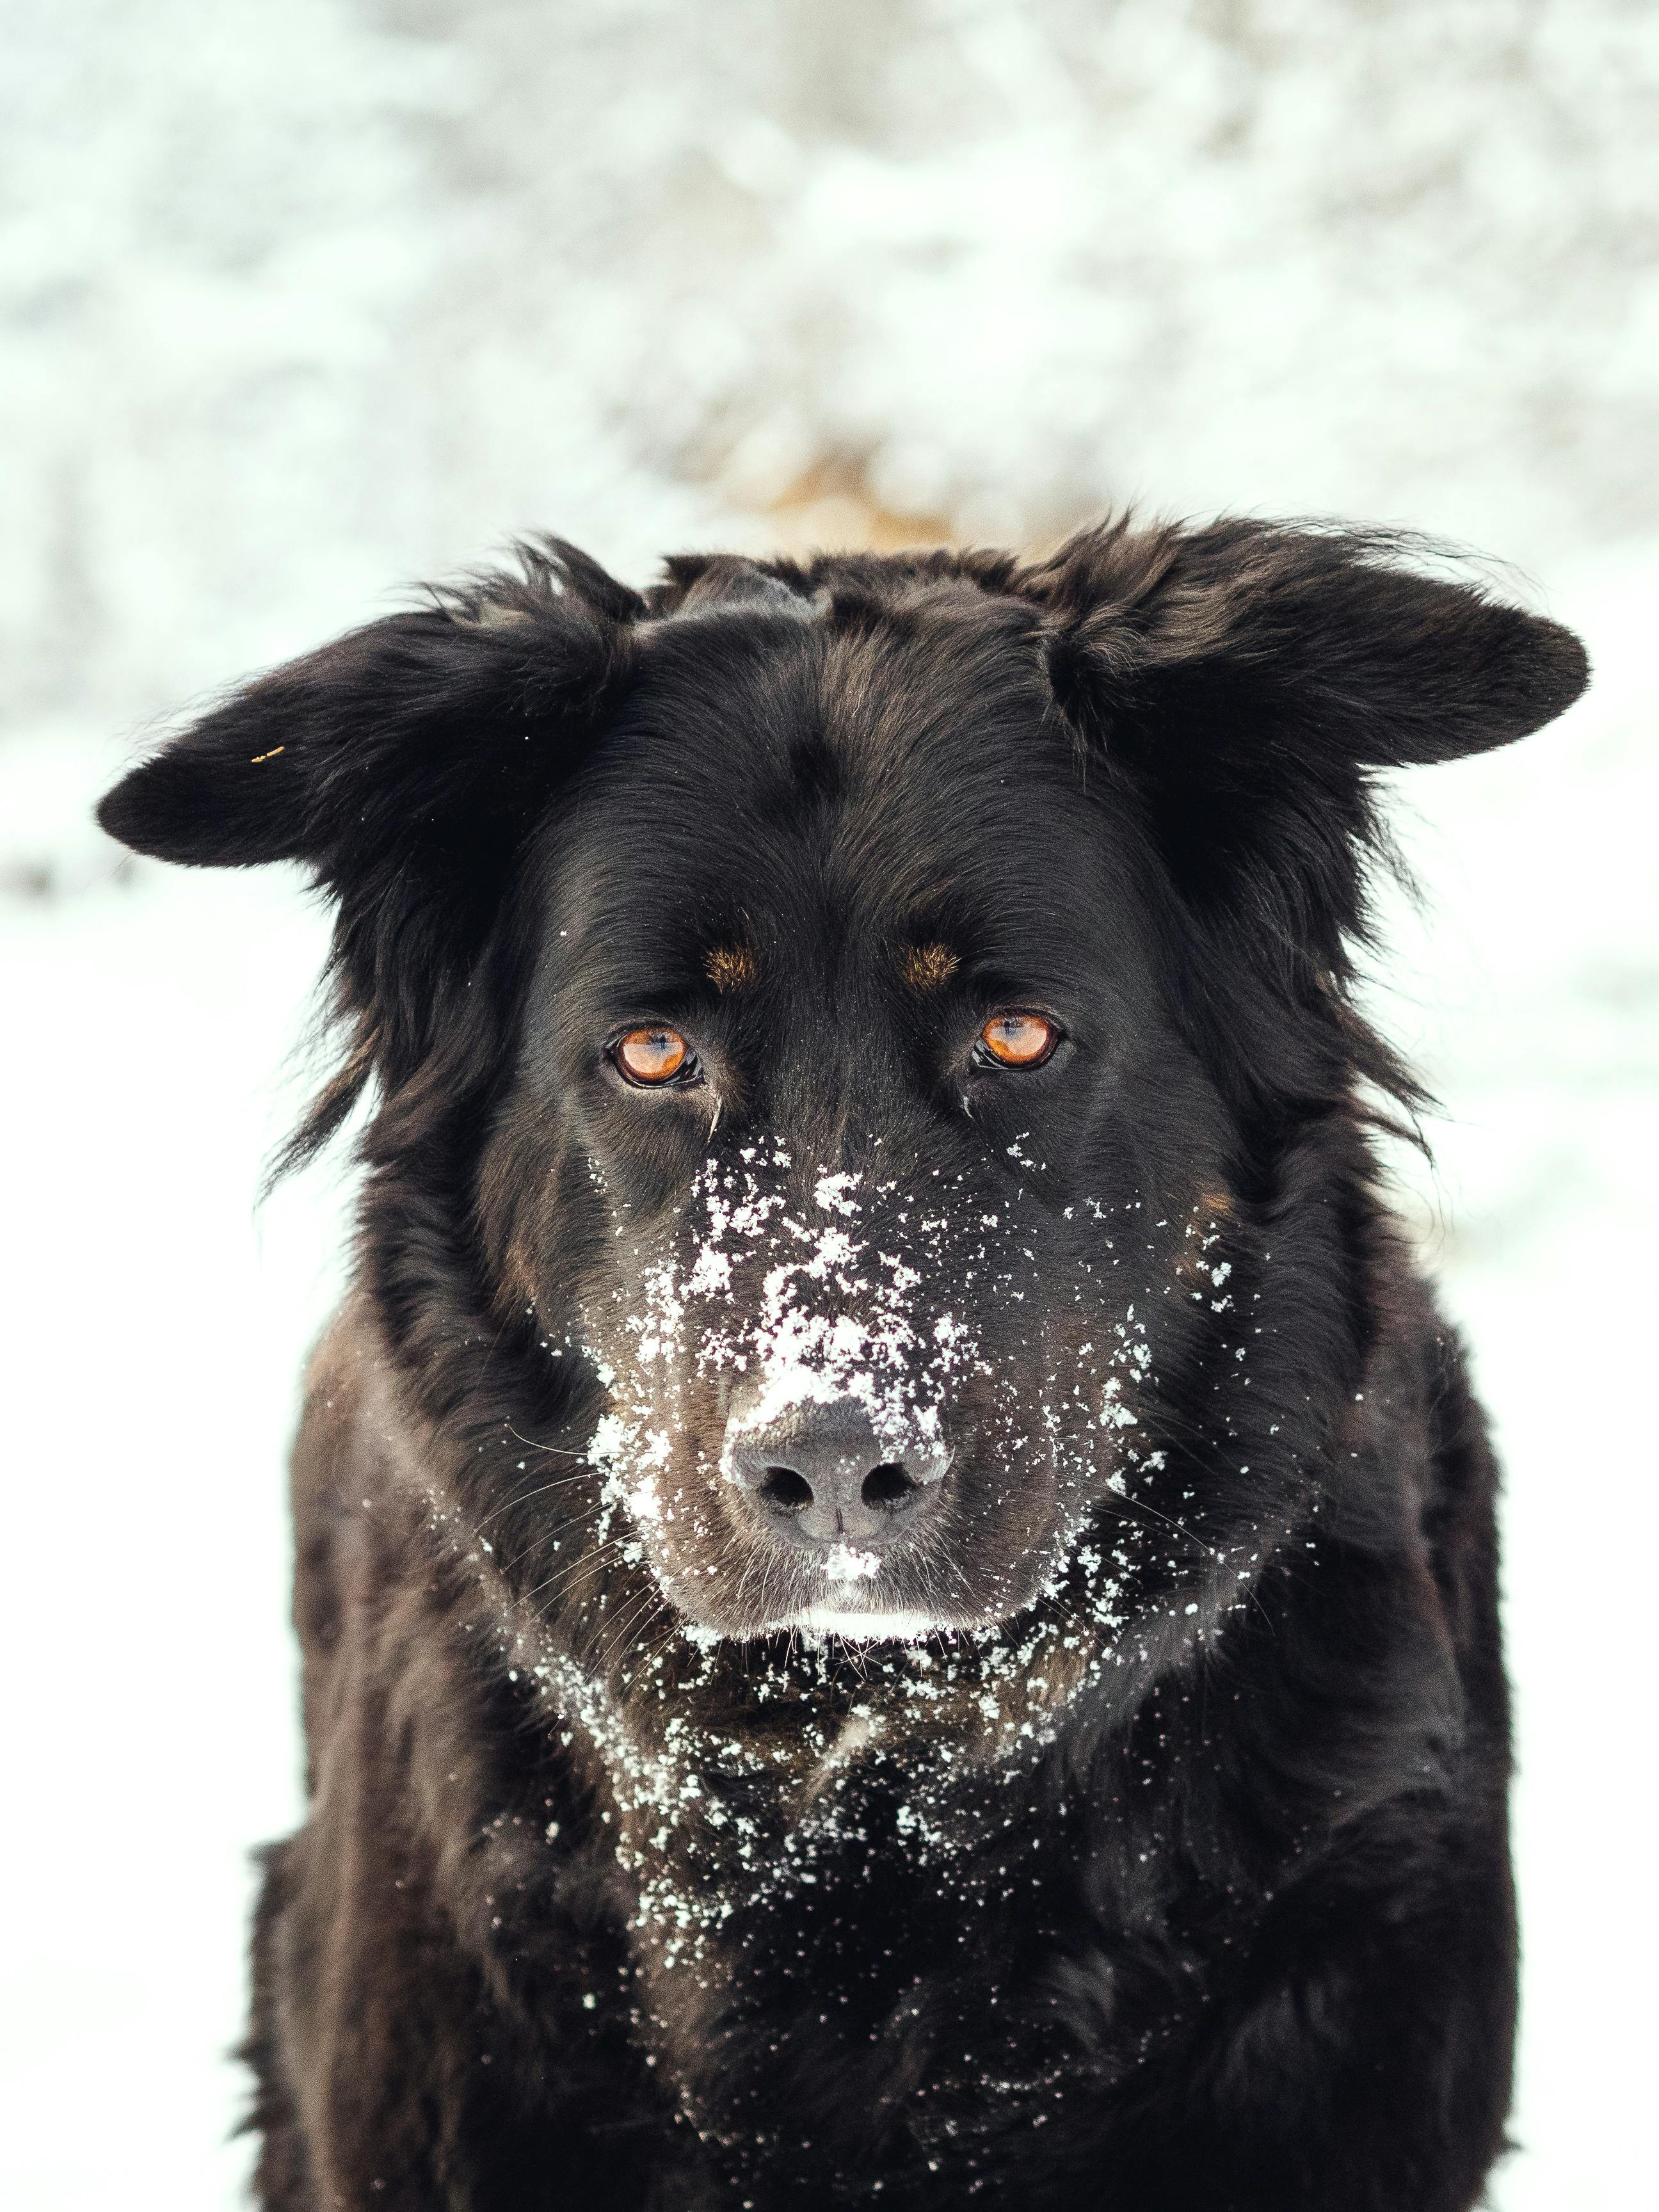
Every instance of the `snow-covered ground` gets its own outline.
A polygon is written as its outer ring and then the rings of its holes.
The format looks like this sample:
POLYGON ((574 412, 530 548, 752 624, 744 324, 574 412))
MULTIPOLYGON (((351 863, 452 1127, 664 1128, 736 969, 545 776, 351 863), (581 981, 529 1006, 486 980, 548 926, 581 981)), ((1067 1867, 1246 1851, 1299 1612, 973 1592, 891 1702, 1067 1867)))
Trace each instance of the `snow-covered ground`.
POLYGON ((1544 604, 1589 638, 1598 683, 1567 721, 1510 754, 1415 777, 1401 792, 1402 833, 1430 895, 1425 916, 1398 907, 1379 999, 1445 1102, 1435 1183, 1401 1170, 1494 1413, 1509 1470, 1508 1589, 1522 1764, 1516 1810, 1528 1953, 1519 2154, 1493 2191, 1501 2212, 1631 2212, 1654 2201, 1645 2116, 1659 1942, 1639 1912, 1655 1829, 1644 1673, 1659 1496, 1648 1385, 1659 1236, 1659 875, 1650 849, 1659 774, 1645 656, 1659 586, 1659 137, 1650 129, 1659 27, 1636 0, 1400 0, 1361 10, 1259 0, 1221 9, 1171 0, 726 0, 549 10, 528 0, 0 0, 0 420, 7 526, 0 549, 0 1133, 8 1168, 0 1320, 7 1377, 6 1824, 0 1831, 0 2190, 29 2209, 233 2204, 247 2161, 232 2122, 250 1847, 297 1809, 282 1466, 300 1358, 336 1284, 343 1178, 325 1168, 255 1210, 258 1170, 304 1087, 290 1069, 324 927, 293 883, 126 868, 86 824, 89 799, 160 712, 377 609, 400 579, 480 556, 515 526, 562 527, 639 576, 661 545, 956 532, 1039 537, 1132 491, 1166 507, 1350 511, 1465 533, 1528 565, 1544 604))

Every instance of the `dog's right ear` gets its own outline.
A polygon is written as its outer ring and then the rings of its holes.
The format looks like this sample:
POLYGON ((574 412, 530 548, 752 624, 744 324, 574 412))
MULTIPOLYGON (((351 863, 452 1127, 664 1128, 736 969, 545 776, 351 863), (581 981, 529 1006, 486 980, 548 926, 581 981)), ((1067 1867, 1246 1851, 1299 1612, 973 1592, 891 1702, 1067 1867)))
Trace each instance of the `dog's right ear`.
POLYGON ((321 1142, 373 1073, 387 1091, 410 1076, 465 994, 525 842, 543 818, 550 797, 614 710, 632 671, 632 623, 644 603, 574 548, 554 540, 523 550, 521 574, 489 575, 420 611, 388 617, 248 684, 127 775, 102 800, 97 817, 107 833, 145 855, 215 866, 299 860, 338 902, 331 961, 342 1012, 355 1029, 347 1078, 295 1146, 301 1154, 321 1142))

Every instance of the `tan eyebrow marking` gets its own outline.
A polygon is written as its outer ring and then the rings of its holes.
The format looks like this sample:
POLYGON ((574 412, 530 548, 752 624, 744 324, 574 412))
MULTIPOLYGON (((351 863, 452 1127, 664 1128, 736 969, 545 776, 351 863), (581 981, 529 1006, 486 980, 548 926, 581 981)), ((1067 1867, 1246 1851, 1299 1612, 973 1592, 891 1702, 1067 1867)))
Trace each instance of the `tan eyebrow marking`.
POLYGON ((741 988, 754 982, 757 976, 757 963, 753 951, 747 945, 736 944, 711 949, 705 956, 704 970, 718 990, 724 992, 741 988))
POLYGON ((937 988, 947 981, 961 964, 957 955, 943 943, 934 943, 908 948, 902 959, 902 971, 906 981, 915 988, 923 990, 937 988))

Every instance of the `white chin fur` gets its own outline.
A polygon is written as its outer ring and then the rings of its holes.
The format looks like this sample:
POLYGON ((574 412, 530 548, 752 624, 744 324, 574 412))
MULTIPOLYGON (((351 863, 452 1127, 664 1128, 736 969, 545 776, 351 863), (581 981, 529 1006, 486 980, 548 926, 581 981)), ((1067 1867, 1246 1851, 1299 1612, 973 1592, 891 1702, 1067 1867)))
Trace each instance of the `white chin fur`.
POLYGON ((859 1611, 818 1605, 806 1607, 775 1625, 777 1628, 835 1636, 848 1641, 915 1641, 944 1632, 951 1626, 918 1610, 859 1611))

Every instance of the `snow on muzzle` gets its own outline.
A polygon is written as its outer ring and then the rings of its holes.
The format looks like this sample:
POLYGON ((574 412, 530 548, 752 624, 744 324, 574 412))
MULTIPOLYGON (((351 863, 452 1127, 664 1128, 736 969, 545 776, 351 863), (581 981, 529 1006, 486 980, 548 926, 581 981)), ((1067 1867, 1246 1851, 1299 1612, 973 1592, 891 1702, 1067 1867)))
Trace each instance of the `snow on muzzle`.
POLYGON ((740 1165, 706 1162, 677 1224, 672 1249, 651 1257, 592 1334, 617 1346, 601 1366, 613 1401, 593 1450, 661 1566, 686 1522, 673 1508, 692 1449, 732 1536, 793 1565, 792 1586, 839 1592, 849 1605, 880 1603, 878 1582, 887 1562, 925 1547, 935 1525, 961 1426, 963 1384, 990 1375, 974 1328, 949 1299, 962 1270, 939 1262, 961 1240, 962 1220, 850 1172, 798 1175, 780 1147, 740 1165))

